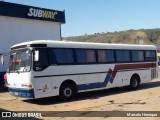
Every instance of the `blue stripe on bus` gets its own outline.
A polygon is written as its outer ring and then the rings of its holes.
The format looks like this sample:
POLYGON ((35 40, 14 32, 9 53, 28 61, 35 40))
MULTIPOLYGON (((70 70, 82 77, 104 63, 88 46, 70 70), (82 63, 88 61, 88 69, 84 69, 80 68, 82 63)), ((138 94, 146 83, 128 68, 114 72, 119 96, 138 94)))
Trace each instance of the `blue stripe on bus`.
POLYGON ((114 80, 115 79, 111 76, 110 80, 109 80, 111 84, 112 84, 114 80))
POLYGON ((0 87, 4 87, 5 82, 4 81, 4 74, 7 72, 0 72, 0 87))
POLYGON ((108 83, 108 82, 113 83, 114 79, 110 74, 107 74, 105 79, 104 82, 98 82, 94 83, 84 84, 78 85, 78 90, 83 90, 92 89, 106 87, 108 83))
POLYGON ((103 84, 103 87, 106 87, 110 79, 111 75, 109 74, 107 74, 105 80, 102 84, 103 84))

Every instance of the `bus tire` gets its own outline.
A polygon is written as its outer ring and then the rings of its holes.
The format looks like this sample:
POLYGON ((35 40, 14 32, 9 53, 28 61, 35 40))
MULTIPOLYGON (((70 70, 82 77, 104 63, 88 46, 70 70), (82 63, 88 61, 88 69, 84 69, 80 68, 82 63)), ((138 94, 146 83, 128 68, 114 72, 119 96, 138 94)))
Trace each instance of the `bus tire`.
POLYGON ((75 96, 75 92, 76 93, 73 85, 68 83, 65 83, 61 85, 60 90, 60 94, 59 95, 60 99, 65 101, 70 100, 75 96))
POLYGON ((139 80, 140 82, 139 77, 135 76, 132 76, 131 79, 129 88, 133 90, 137 89, 139 87, 140 83, 139 80))

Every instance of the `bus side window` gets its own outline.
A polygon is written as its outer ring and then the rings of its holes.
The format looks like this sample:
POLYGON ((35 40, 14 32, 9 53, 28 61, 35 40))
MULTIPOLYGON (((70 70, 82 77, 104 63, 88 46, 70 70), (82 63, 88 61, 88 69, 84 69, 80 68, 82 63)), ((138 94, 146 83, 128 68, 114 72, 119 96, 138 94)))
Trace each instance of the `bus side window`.
POLYGON ((130 62, 130 54, 129 50, 116 50, 116 56, 117 62, 130 62))
POLYGON ((134 50, 131 52, 132 60, 133 62, 137 62, 144 61, 144 52, 141 50, 134 50))
POLYGON ((88 50, 84 49, 77 49, 76 51, 76 55, 77 63, 79 64, 83 64, 96 63, 96 57, 95 50, 89 49, 88 50))
POLYGON ((43 70, 47 67, 49 66, 48 55, 47 49, 39 48, 41 49, 37 49, 35 50, 40 52, 39 53, 38 60, 34 60, 34 69, 35 71, 39 71, 43 70))
POLYGON ((156 61, 156 51, 151 50, 147 50, 146 52, 145 50, 145 60, 148 61, 156 61))
POLYGON ((53 53, 53 49, 48 49, 49 57, 49 64, 52 65, 57 65, 57 62, 55 54, 53 53))
POLYGON ((97 51, 98 55, 98 61, 101 63, 106 63, 109 62, 107 63, 111 62, 110 63, 113 62, 114 62, 114 51, 112 50, 99 50, 97 51))
POLYGON ((55 48, 54 50, 53 48, 53 53, 54 57, 56 60, 57 64, 61 65, 62 64, 74 64, 74 59, 73 50, 71 49, 63 48, 65 49, 59 48, 55 48))

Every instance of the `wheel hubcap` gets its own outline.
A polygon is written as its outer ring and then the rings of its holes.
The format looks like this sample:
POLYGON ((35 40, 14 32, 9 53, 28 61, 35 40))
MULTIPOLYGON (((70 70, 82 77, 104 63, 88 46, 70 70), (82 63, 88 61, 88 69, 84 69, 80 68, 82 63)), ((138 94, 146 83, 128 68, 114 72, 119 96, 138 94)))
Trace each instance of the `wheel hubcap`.
POLYGON ((134 79, 132 85, 134 86, 132 87, 137 87, 138 83, 136 79, 134 79))
POLYGON ((72 94, 72 89, 70 88, 65 88, 64 90, 64 94, 66 97, 70 97, 72 94))

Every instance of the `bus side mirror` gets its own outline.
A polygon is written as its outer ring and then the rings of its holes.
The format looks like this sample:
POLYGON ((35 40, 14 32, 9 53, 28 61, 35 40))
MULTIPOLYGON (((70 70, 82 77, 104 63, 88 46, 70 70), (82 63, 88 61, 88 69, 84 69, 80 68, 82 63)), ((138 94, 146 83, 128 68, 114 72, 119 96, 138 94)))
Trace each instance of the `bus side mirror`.
POLYGON ((34 54, 34 61, 39 61, 39 51, 35 51, 34 54))
POLYGON ((4 65, 4 55, 1 55, 1 64, 4 65))

